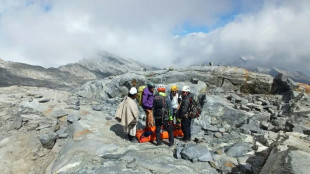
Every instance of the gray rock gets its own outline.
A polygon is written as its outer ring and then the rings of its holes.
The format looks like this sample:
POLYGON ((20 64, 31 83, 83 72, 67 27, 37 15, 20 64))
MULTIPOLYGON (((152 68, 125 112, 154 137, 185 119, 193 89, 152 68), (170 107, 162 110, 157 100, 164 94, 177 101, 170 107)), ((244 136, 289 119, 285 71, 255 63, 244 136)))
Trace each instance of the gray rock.
POLYGON ((18 130, 19 129, 22 127, 23 118, 21 117, 16 117, 13 123, 13 127, 18 130))
POLYGON ((98 111, 102 111, 104 106, 103 104, 98 104, 100 105, 96 105, 92 107, 93 110, 98 111))
POLYGON ((195 78, 193 78, 189 81, 194 84, 198 84, 198 82, 199 80, 195 78))
POLYGON ((310 169, 310 157, 310 153, 309 142, 301 139, 301 138, 294 136, 289 136, 284 139, 284 141, 279 142, 277 146, 273 148, 265 164, 260 172, 261 174, 265 174, 265 173, 269 174, 296 173, 309 173, 310 169))
POLYGON ((80 101, 76 98, 68 98, 70 99, 66 100, 67 105, 72 105, 79 106, 80 105, 80 101))
POLYGON ((244 132, 242 133, 249 133, 247 134, 256 133, 260 133, 261 131, 261 130, 257 122, 252 120, 249 120, 249 123, 247 124, 242 125, 240 129, 244 132))
POLYGON ((73 114, 71 114, 67 116, 67 122, 72 123, 76 122, 81 119, 81 116, 79 115, 73 114))
POLYGON ((222 138, 222 134, 218 132, 217 132, 213 135, 217 138, 222 138))
POLYGON ((50 101, 50 99, 46 98, 47 99, 43 99, 39 100, 39 103, 46 103, 50 101))
POLYGON ((38 94, 33 97, 37 98, 43 98, 43 96, 39 94, 38 94))
POLYGON ((280 74, 277 75, 274 79, 274 80, 271 92, 273 93, 280 94, 288 91, 292 91, 296 89, 297 85, 292 79, 287 76, 284 76, 286 75, 280 73, 280 74))
POLYGON ((220 128, 217 130, 221 133, 225 133, 225 128, 220 128))
POLYGON ((113 119, 114 118, 108 116, 107 115, 106 120, 108 120, 108 121, 113 119))
POLYGON ((188 145, 184 147, 180 154, 181 154, 182 158, 186 159, 187 160, 195 161, 197 160, 210 161, 212 160, 212 156, 207 147, 203 145, 197 144, 199 145, 193 144, 188 144, 188 145))
POLYGON ((263 106, 252 103, 248 103, 247 106, 247 107, 257 109, 255 110, 262 111, 263 110, 263 106))
POLYGON ((225 91, 220 87, 218 87, 214 89, 209 92, 218 93, 224 93, 225 91))
POLYGON ((39 138, 41 143, 43 147, 50 149, 52 149, 58 136, 55 132, 49 132, 51 133, 40 135, 40 137, 39 138))
POLYGON ((75 105, 71 106, 68 106, 67 109, 80 110, 80 107, 75 105))
POLYGON ((240 107, 240 109, 247 111, 248 111, 252 110, 248 107, 242 104, 240 107))
POLYGON ((66 111, 62 109, 60 109, 56 111, 56 117, 59 118, 64 117, 62 116, 67 116, 68 115, 66 111))
POLYGON ((236 103, 237 102, 238 103, 242 101, 241 97, 240 97, 236 94, 233 93, 231 94, 226 98, 229 100, 230 100, 234 99, 236 103))
POLYGON ((250 143, 242 142, 241 143, 237 143, 235 144, 227 150, 226 154, 229 156, 234 157, 239 157, 243 156, 250 151, 251 151, 251 145, 250 143))
POLYGON ((226 100, 226 99, 219 96, 211 95, 207 95, 206 98, 203 109, 203 112, 207 114, 209 116, 216 119, 218 123, 211 123, 214 124, 220 124, 220 122, 225 122, 231 126, 232 127, 239 125, 241 126, 247 119, 248 118, 248 114, 244 111, 238 110, 233 108, 233 105, 226 100))
POLYGON ((37 123, 31 123, 27 124, 27 131, 37 130, 35 129, 40 125, 37 123))
POLYGON ((236 158, 224 156, 222 157, 223 156, 218 156, 219 159, 214 160, 214 161, 210 163, 214 165, 212 166, 216 168, 223 173, 231 173, 234 168, 238 165, 238 160, 236 158))
POLYGON ((68 131, 67 127, 61 126, 60 127, 56 132, 58 134, 59 138, 67 138, 68 136, 68 131))
POLYGON ((39 127, 36 128, 36 130, 40 130, 48 128, 51 128, 52 126, 53 125, 49 124, 44 123, 46 124, 42 123, 41 123, 40 122, 39 127))
POLYGON ((224 79, 222 84, 221 88, 225 90, 226 91, 230 91, 228 92, 234 91, 238 89, 239 88, 235 86, 230 80, 226 79, 224 79))
POLYGON ((183 149, 184 149, 185 145, 186 144, 177 144, 177 145, 174 151, 175 152, 174 155, 177 159, 181 159, 182 158, 181 154, 180 154, 183 149))
POLYGON ((268 130, 268 128, 270 124, 268 122, 264 121, 263 120, 260 124, 260 127, 264 130, 268 130))
POLYGON ((303 129, 303 133, 307 135, 310 135, 310 130, 308 129, 304 130, 303 129))

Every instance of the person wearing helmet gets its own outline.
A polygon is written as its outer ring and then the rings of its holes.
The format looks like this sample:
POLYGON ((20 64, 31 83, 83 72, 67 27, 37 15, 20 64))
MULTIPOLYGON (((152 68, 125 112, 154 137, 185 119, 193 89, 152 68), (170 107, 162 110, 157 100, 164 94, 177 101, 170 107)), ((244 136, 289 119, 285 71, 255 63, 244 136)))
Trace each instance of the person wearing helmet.
POLYGON ((190 91, 190 87, 188 86, 183 86, 182 91, 182 101, 180 105, 179 112, 179 118, 181 118, 181 125, 182 131, 184 135, 185 136, 181 139, 185 142, 187 142, 191 140, 191 118, 187 116, 187 113, 189 108, 190 102, 189 98, 191 97, 190 91))
POLYGON ((150 128, 154 126, 153 114, 152 110, 153 106, 154 93, 153 95, 155 88, 155 86, 152 82, 148 83, 146 88, 143 90, 142 101, 142 108, 144 109, 146 116, 146 128, 150 128))
POLYGON ((157 92, 154 97, 153 108, 153 114, 155 119, 156 131, 156 138, 157 146, 161 145, 163 143, 162 142, 160 134, 162 126, 168 131, 169 139, 169 147, 171 147, 174 143, 174 139, 172 121, 173 123, 172 111, 172 107, 170 99, 166 94, 166 88, 162 85, 158 85, 157 90, 157 92))
POLYGON ((177 85, 173 85, 171 86, 170 99, 172 104, 173 114, 173 118, 176 122, 176 124, 180 124, 180 120, 181 119, 177 118, 177 113, 179 106, 179 105, 181 102, 181 95, 179 95, 178 90, 178 89, 177 85))
POLYGON ((129 139, 129 140, 133 142, 135 140, 136 132, 136 126, 138 122, 139 111, 136 103, 134 100, 136 99, 137 93, 137 89, 134 87, 132 87, 129 92, 128 94, 118 106, 115 115, 115 119, 123 125, 124 132, 126 133, 129 139))

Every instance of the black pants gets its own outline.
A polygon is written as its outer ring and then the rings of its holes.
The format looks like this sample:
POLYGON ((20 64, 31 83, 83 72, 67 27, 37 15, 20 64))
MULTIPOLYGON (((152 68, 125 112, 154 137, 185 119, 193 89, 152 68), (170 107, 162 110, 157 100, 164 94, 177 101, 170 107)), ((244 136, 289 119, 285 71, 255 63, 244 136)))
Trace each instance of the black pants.
POLYGON ((193 118, 189 118, 183 117, 181 121, 181 125, 182 131, 184 135, 183 140, 186 141, 191 139, 191 119, 193 118))
POLYGON ((162 142, 160 134, 161 127, 163 124, 165 128, 168 132, 169 138, 169 146, 172 146, 174 144, 173 127, 172 125, 168 125, 168 120, 163 120, 162 122, 162 119, 155 119, 156 131, 156 139, 157 145, 160 145, 162 142))
POLYGON ((178 120, 178 116, 177 111, 179 111, 175 108, 173 108, 173 120, 177 120, 175 121, 177 124, 178 120))

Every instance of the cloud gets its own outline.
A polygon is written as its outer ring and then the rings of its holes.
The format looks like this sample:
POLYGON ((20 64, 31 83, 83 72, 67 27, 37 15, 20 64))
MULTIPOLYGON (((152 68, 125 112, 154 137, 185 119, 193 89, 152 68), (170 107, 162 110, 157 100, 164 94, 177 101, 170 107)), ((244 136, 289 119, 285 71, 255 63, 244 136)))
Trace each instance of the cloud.
POLYGON ((216 64, 238 64, 241 57, 256 57, 247 62, 257 65, 272 65, 282 68, 307 71, 309 63, 309 57, 310 37, 308 33, 309 25, 309 4, 307 0, 292 1, 286 0, 282 1, 278 0, 265 1, 255 0, 250 3, 245 0, 220 0, 215 2, 211 0, 196 0, 192 1, 182 0, 163 1, 117 0, 110 1, 102 0, 85 1, 81 0, 56 0, 52 1, 46 0, 37 1, 31 0, 18 0, 14 1, 0 0, 0 58, 7 60, 22 62, 50 67, 75 62, 83 58, 91 57, 104 50, 125 58, 129 58, 160 67, 177 66, 201 63, 212 61, 216 64), (184 31, 190 34, 177 36, 175 35, 184 31))
POLYGON ((209 33, 197 33, 188 35, 176 41, 179 44, 176 48, 181 51, 178 57, 183 57, 182 62, 188 64, 192 62, 205 62, 212 61, 217 64, 231 64, 236 65, 241 64, 240 57, 253 57, 246 66, 273 66, 290 70, 297 70, 309 73, 310 57, 309 51, 310 47, 310 36, 307 31, 310 27, 308 20, 310 18, 309 1, 296 1, 296 4, 289 1, 266 1, 261 10, 256 13, 247 13, 237 15, 232 22, 228 23, 224 26, 209 33))

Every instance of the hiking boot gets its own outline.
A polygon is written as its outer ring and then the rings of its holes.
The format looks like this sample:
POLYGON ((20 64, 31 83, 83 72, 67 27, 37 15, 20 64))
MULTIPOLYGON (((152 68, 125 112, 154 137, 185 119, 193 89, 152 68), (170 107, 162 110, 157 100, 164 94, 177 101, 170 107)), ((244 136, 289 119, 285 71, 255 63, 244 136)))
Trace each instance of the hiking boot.
POLYGON ((171 147, 176 143, 169 143, 169 145, 167 146, 171 147))
POLYGON ((187 143, 191 140, 183 138, 181 140, 185 143, 187 143))
POLYGON ((136 137, 134 136, 130 136, 132 135, 127 134, 129 141, 132 141, 136 139, 136 137))
POLYGON ((139 143, 139 142, 136 138, 129 141, 132 143, 139 143))

